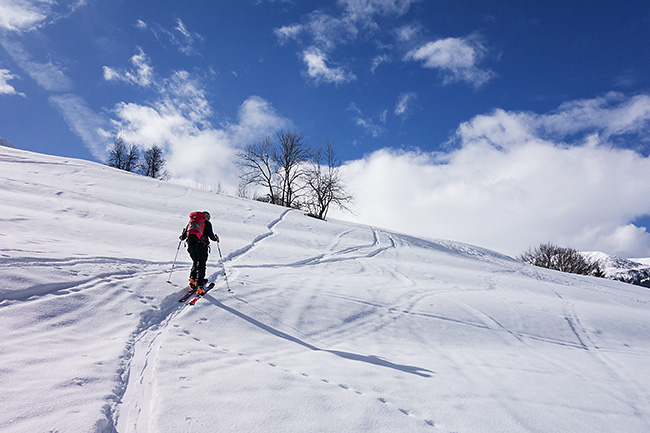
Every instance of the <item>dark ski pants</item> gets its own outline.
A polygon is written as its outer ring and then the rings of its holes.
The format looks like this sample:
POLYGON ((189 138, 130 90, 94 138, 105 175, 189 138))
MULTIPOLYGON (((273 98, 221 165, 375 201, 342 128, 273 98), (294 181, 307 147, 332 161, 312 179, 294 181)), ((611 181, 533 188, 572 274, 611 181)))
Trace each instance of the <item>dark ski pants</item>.
POLYGON ((198 285, 203 285, 205 281, 206 264, 208 259, 208 245, 200 242, 195 242, 189 243, 188 241, 188 251, 190 256, 193 261, 193 265, 190 274, 190 279, 194 279, 198 285))

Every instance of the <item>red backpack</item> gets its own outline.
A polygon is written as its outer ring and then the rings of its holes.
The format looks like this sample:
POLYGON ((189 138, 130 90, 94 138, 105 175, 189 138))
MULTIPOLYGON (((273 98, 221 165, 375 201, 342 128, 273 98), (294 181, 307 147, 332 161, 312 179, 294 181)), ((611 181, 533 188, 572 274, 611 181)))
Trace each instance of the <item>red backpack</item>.
POLYGON ((190 214, 190 220, 188 224, 186 232, 188 239, 190 235, 195 235, 199 241, 204 241, 203 236, 204 231, 204 227, 206 219, 204 213, 199 211, 195 211, 190 214))

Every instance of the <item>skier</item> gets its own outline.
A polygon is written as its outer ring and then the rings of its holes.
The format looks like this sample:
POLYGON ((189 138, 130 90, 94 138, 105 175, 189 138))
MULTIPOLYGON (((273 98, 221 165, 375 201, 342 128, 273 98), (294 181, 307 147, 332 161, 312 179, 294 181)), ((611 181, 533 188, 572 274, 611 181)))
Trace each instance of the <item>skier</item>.
POLYGON ((187 244, 188 252, 193 261, 193 265, 191 270, 189 283, 191 287, 197 289, 197 294, 201 295, 205 293, 204 286, 207 281, 205 278, 206 265, 209 253, 209 240, 219 242, 219 237, 214 232, 210 220, 210 213, 207 211, 198 211, 190 213, 190 221, 183 231, 179 238, 181 240, 187 240, 187 244))

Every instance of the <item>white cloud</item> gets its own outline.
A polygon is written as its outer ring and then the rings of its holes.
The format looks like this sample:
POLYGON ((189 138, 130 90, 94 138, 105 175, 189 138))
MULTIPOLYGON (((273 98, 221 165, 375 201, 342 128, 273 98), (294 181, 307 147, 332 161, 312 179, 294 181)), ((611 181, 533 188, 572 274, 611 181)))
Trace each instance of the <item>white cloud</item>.
POLYGON ((374 74, 377 68, 382 64, 390 62, 390 57, 386 54, 380 54, 382 55, 375 56, 372 61, 371 68, 371 72, 374 74))
POLYGON ((131 57, 130 62, 134 68, 129 70, 122 70, 113 68, 106 66, 103 67, 104 75, 104 79, 108 81, 121 81, 145 87, 149 86, 153 84, 153 69, 148 58, 142 49, 138 48, 138 53, 131 57))
MULTIPOLYGON (((279 42, 283 44, 293 39, 298 40, 302 35, 306 39, 305 43, 312 46, 303 52, 303 59, 308 67, 307 76, 318 81, 341 83, 353 80, 355 76, 350 72, 346 72, 341 68, 331 68, 326 65, 325 53, 331 54, 339 44, 348 44, 356 40, 361 33, 365 37, 380 28, 375 19, 378 17, 401 16, 407 12, 411 4, 419 0, 336 0, 339 10, 334 15, 323 9, 316 10, 306 15, 300 24, 293 24, 275 28, 274 33, 279 42)), ((373 62, 372 72, 383 62, 389 59, 385 57, 376 57, 373 62)))
POLYGON ((136 27, 140 30, 144 31, 148 29, 148 26, 146 22, 142 20, 138 19, 136 22, 136 27))
POLYGON ((382 112, 379 117, 379 124, 372 118, 365 116, 361 110, 353 103, 349 105, 348 111, 353 112, 353 119, 356 125, 361 127, 368 133, 373 137, 378 137, 386 131, 386 128, 381 125, 385 124, 386 118, 386 111, 382 112))
POLYGON ((412 41, 419 34, 421 30, 420 26, 414 25, 406 25, 401 27, 396 30, 396 36, 398 41, 404 43, 412 41))
POLYGON ((169 78, 154 86, 160 96, 149 104, 119 103, 114 107, 113 134, 119 132, 126 142, 144 148, 156 144, 165 150, 168 169, 176 180, 193 186, 199 180, 202 185, 215 186, 220 185, 234 194, 238 183, 234 157, 237 150, 247 143, 263 138, 289 126, 290 122, 278 115, 269 102, 257 96, 250 96, 240 107, 236 123, 228 123, 216 128, 211 121, 213 114, 200 80, 185 71, 177 71, 169 78))
POLYGON ((445 83, 451 83, 459 81, 466 81, 478 88, 494 77, 493 71, 480 69, 478 65, 488 51, 476 36, 472 36, 464 38, 446 38, 430 42, 416 49, 409 51, 405 57, 404 61, 423 61, 423 67, 440 70, 444 78, 445 83))
POLYGON ((418 96, 412 92, 407 92, 400 95, 399 99, 394 111, 394 114, 403 118, 407 117, 410 112, 410 107, 413 101, 418 96))
POLYGON ((303 60, 307 66, 307 72, 308 77, 318 83, 322 82, 338 84, 349 82, 355 80, 356 76, 350 72, 345 71, 342 67, 330 67, 327 63, 327 56, 317 48, 311 47, 303 52, 303 60))
POLYGON ((67 92, 72 89, 73 85, 72 81, 65 72, 63 66, 50 61, 46 63, 34 61, 29 53, 25 51, 21 44, 0 38, 0 43, 7 52, 19 66, 23 70, 42 87, 48 91, 57 92, 67 92))
POLYGON ((0 29, 10 32, 23 32, 35 29, 68 16, 82 6, 86 5, 86 0, 2 0, 0 3, 0 29))
POLYGON ((0 29, 17 32, 20 31, 26 31, 36 27, 42 23, 47 17, 50 10, 51 0, 36 1, 20 0, 3 0, 0 4, 0 29))
POLYGON ((195 54, 195 45, 197 41, 202 41, 204 40, 203 36, 195 32, 189 31, 183 22, 177 17, 175 30, 176 33, 169 32, 170 38, 173 44, 177 46, 178 50, 187 55, 195 54))
POLYGON ((299 24, 295 24, 293 25, 289 25, 274 29, 274 33, 280 43, 283 44, 292 39, 297 39, 299 35, 303 30, 303 26, 299 24))
POLYGON ((373 20, 375 15, 380 15, 384 16, 391 15, 401 16, 408 12, 411 4, 415 2, 414 0, 338 0, 338 2, 344 9, 346 15, 353 21, 359 21, 364 22, 367 26, 373 20))
POLYGON ((201 35, 188 29, 184 22, 180 18, 176 18, 175 25, 171 30, 163 26, 155 24, 150 24, 140 19, 137 20, 135 25, 139 30, 151 32, 157 41, 162 43, 164 39, 169 42, 182 53, 189 56, 197 53, 196 44, 202 42, 206 39, 201 35))
POLYGON ((643 138, 650 122, 650 114, 639 115, 650 96, 646 95, 604 104, 599 99, 566 104, 550 114, 538 115, 497 110, 489 115, 477 116, 459 127, 457 133, 458 149, 447 153, 403 152, 380 150, 363 159, 346 164, 343 171, 356 198, 356 218, 361 221, 405 232, 468 242, 513 255, 519 254, 530 246, 549 241, 583 250, 598 250, 629 256, 650 257, 650 234, 646 229, 630 224, 636 217, 650 214, 650 158, 633 151, 614 147, 602 131, 614 131, 611 125, 625 125, 617 130, 643 138), (544 128, 562 118, 562 125, 569 125, 572 115, 584 128, 560 137, 557 129, 551 140, 544 128), (590 107, 599 106, 591 119, 575 106, 590 107))
POLYGON ((11 85, 8 82, 13 79, 18 78, 16 75, 12 74, 9 70, 5 69, 0 69, 0 95, 17 95, 25 97, 25 94, 19 92, 11 85))

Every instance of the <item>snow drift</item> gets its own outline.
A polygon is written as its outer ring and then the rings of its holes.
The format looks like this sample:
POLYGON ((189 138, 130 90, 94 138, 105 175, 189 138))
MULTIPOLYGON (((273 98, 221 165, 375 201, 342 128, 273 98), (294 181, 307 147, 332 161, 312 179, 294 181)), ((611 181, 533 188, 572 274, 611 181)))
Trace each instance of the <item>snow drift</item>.
POLYGON ((535 268, 488 250, 449 241, 422 239, 377 228, 338 221, 323 222, 286 209, 161 182, 84 161, 48 156, 0 147, 0 317, 0 429, 4 432, 463 432, 650 432, 650 292, 643 287, 535 268), (210 210, 223 254, 225 275, 214 247, 208 265, 208 274, 218 285, 193 307, 179 304, 190 268, 186 252, 181 249, 171 283, 167 283, 181 228, 192 210, 210 210), (225 292, 226 277, 235 294, 225 292))

